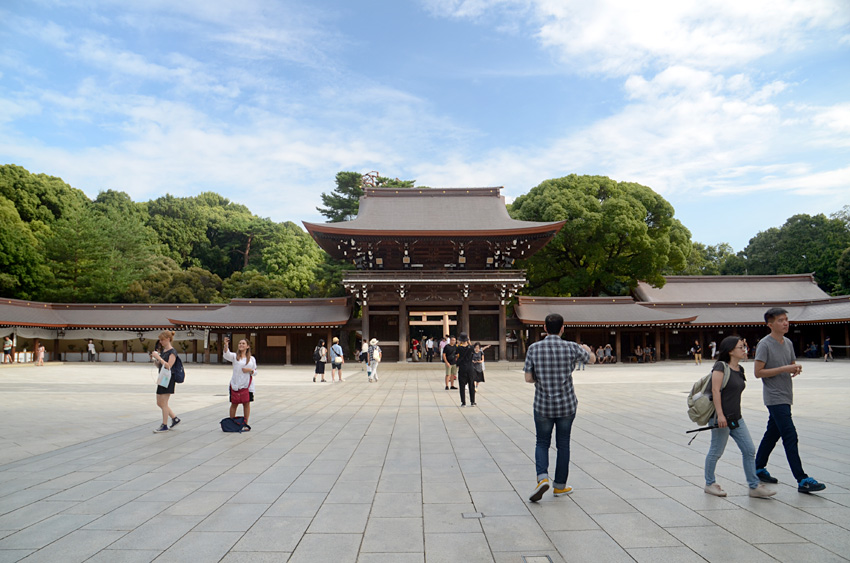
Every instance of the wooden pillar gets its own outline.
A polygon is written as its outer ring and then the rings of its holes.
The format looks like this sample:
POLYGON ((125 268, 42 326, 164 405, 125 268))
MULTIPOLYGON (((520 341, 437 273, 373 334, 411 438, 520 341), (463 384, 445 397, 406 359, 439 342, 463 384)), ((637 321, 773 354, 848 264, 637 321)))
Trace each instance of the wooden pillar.
POLYGON ((53 340, 53 350, 51 354, 51 359, 54 361, 58 361, 60 360, 59 349, 59 340, 58 338, 53 340))
POLYGON ((499 309, 499 344, 497 361, 506 361, 507 359, 506 323, 506 304, 500 304, 499 309))
POLYGON ((197 357, 198 351, 197 340, 193 338, 192 345, 193 363, 197 363, 197 357))
POLYGON ((204 363, 209 364, 210 362, 210 346, 213 333, 207 329, 205 329, 205 338, 204 359, 204 363))
POLYGON ((398 362, 406 362, 407 358, 409 342, 408 341, 408 318, 406 302, 403 298, 399 303, 398 325, 399 355, 398 362))
POLYGON ((615 336, 615 352, 616 360, 618 363, 622 361, 621 342, 621 330, 618 326, 615 331, 616 335, 615 336))
POLYGON ((292 333, 291 329, 287 329, 286 334, 285 357, 285 365, 292 365, 292 348, 293 346, 292 333))
POLYGON ((122 343, 122 361, 127 363, 128 345, 127 340, 123 340, 122 343))
MULTIPOLYGON (((850 346, 850 326, 849 328, 847 324, 845 324, 844 329, 844 334, 845 340, 844 345, 846 346, 850 346)), ((850 348, 846 348, 844 349, 845 355, 845 357, 850 357, 850 348)))
POLYGON ((655 340, 654 344, 655 350, 655 360, 660 362, 661 356, 660 358, 661 331, 659 327, 656 327, 655 332, 655 340))
POLYGON ((369 334, 370 327, 369 324, 369 308, 368 303, 364 302, 362 304, 362 317, 361 322, 362 337, 364 341, 368 342, 372 338, 369 334))
POLYGON ((461 326, 458 332, 465 332, 469 334, 469 329, 470 325, 469 318, 469 303, 468 298, 464 298, 462 303, 461 322, 461 326))
POLYGON ((670 351, 670 332, 668 328, 664 328, 664 356, 666 360, 671 360, 670 351))
POLYGON ((450 317, 449 312, 444 312, 442 318, 443 332, 441 336, 446 336, 451 334, 450 323, 449 325, 450 317))

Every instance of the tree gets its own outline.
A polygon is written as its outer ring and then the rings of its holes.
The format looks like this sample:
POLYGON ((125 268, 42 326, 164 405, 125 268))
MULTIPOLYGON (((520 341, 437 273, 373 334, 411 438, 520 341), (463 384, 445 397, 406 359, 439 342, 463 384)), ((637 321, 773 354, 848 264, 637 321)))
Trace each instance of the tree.
POLYGON ((355 172, 338 172, 335 179, 336 186, 331 194, 322 193, 321 197, 324 207, 315 208, 331 222, 339 222, 353 219, 357 214, 359 207, 359 199, 364 193, 362 185, 362 174, 355 172))
POLYGON ((748 273, 754 275, 794 274, 799 273, 814 273, 818 284, 824 291, 832 293, 840 291, 841 285, 837 269, 839 259, 844 251, 850 244, 850 231, 846 222, 839 217, 829 218, 822 214, 812 216, 805 214, 799 214, 791 217, 779 228, 774 227, 761 232, 751 239, 743 252, 748 273))
POLYGON ((39 242, 27 223, 22 221, 13 202, 0 195, 0 296, 32 299, 42 286, 46 271, 39 248, 39 242))
POLYGON ((206 235, 206 217, 202 210, 192 198, 176 198, 170 195, 166 195, 149 202, 147 206, 149 215, 148 224, 157 234, 164 249, 164 253, 173 259, 183 268, 200 264, 200 260, 193 255, 195 246, 207 240, 206 235))
POLYGON ((367 179, 373 187, 414 188, 415 180, 403 180, 384 177, 374 173, 365 176, 356 172, 338 172, 335 179, 336 187, 331 194, 322 193, 321 197, 324 207, 315 208, 331 222, 338 222, 351 220, 356 216, 359 210, 359 199, 364 193, 364 183, 367 179))
POLYGON ((694 242, 691 247, 686 259, 685 267, 679 270, 667 270, 664 274, 673 275, 721 275, 728 261, 735 257, 732 247, 727 243, 720 243, 716 245, 707 245, 698 242, 694 242))
POLYGON ((299 297, 311 296, 311 290, 316 282, 319 264, 323 263, 325 254, 308 233, 304 232, 300 227, 291 222, 287 222, 280 225, 263 254, 263 264, 269 278, 282 282, 299 297))
POLYGON ((850 294, 850 247, 849 247, 843 251, 837 263, 837 271, 839 286, 836 293, 842 295, 850 294))
POLYGON ((157 265, 156 271, 143 279, 133 282, 123 296, 126 302, 145 303, 216 303, 225 301, 221 296, 222 282, 220 276, 198 267, 191 267, 185 270, 181 270, 174 260, 164 258, 162 263, 157 265))
POLYGON ((140 217, 124 214, 121 210, 105 206, 97 207, 90 205, 55 222, 45 241, 45 256, 52 275, 51 283, 45 288, 44 295, 48 300, 68 302, 110 302, 119 300, 131 283, 147 275, 156 255, 156 248, 151 242, 153 235, 145 226, 140 217))
POLYGON ((538 221, 566 221, 565 225, 548 245, 535 255, 520 264, 528 270, 529 292, 536 295, 589 296, 625 294, 636 286, 639 279, 657 287, 664 285, 663 271, 684 269, 686 256, 690 250, 690 233, 674 216, 674 210, 666 200, 649 188, 636 183, 618 182, 602 176, 579 176, 574 174, 562 178, 547 180, 514 201, 509 210, 514 219, 538 221))
POLYGON ((222 296, 227 299, 240 298, 295 298, 295 294, 283 281, 275 280, 255 270, 249 270, 242 272, 234 272, 230 278, 224 280, 222 286, 222 296))
POLYGON ((71 187, 59 178, 42 174, 32 174, 22 167, 11 164, 0 166, 0 195, 13 202, 20 216, 21 220, 27 223, 34 221, 40 221, 48 225, 70 213, 74 212, 89 204, 89 200, 82 191, 71 187))

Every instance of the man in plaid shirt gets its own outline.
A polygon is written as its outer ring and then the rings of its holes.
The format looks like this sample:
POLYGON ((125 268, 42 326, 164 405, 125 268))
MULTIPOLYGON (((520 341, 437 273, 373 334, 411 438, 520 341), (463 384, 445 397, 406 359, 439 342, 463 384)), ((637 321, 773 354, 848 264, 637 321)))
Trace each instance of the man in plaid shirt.
POLYGON ((594 364, 596 357, 589 346, 563 340, 564 323, 562 315, 552 313, 545 318, 546 338, 531 345, 527 353, 524 368, 526 382, 535 383, 534 414, 536 433, 535 459, 538 485, 530 497, 530 502, 538 502, 549 488, 548 466, 552 432, 555 428, 557 453, 553 496, 564 496, 573 490, 566 485, 569 469, 571 427, 576 413, 577 401, 573 386, 572 372, 579 361, 594 364))

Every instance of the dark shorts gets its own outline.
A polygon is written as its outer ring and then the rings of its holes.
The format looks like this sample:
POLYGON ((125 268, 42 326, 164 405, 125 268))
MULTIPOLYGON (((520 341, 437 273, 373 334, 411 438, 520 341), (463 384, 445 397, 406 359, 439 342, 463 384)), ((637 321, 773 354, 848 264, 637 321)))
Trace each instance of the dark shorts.
MULTIPOLYGON (((233 403, 232 399, 233 399, 232 395, 233 389, 228 385, 229 394, 228 396, 231 403, 232 405, 233 403)), ((254 393, 250 392, 249 393, 249 402, 254 402, 254 393)), ((238 403, 241 404, 243 403, 238 403)))
POLYGON ((319 362, 316 362, 315 372, 313 373, 323 375, 325 372, 325 363, 321 361, 317 361, 319 362))
POLYGON ((173 376, 172 377, 168 387, 163 387, 159 385, 156 386, 156 395, 169 395, 175 393, 175 386, 176 382, 173 376))
POLYGON ((333 363, 331 364, 332 370, 335 369, 339 371, 341 374, 344 363, 339 362, 341 363, 333 363))

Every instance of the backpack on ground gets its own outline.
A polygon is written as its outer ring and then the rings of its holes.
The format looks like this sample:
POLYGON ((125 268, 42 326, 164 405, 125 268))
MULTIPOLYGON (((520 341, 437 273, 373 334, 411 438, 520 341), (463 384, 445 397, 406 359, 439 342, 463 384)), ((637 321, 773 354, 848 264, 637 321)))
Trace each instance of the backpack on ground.
POLYGON ((318 363, 321 359, 321 351, 319 346, 316 346, 313 353, 313 361, 318 363))
POLYGON ((250 425, 246 425, 244 417, 240 417, 230 418, 225 418, 220 421, 222 432, 236 432, 240 433, 247 428, 249 430, 251 429, 250 425))
MULTIPOLYGON (((715 413, 715 408, 712 400, 711 393, 712 371, 709 374, 699 379, 693 386, 687 398, 688 410, 689 418, 694 422, 700 425, 706 425, 710 419, 715 413)), ((727 385, 730 375, 730 369, 727 363, 723 361, 724 371, 724 375, 721 390, 727 385)))

